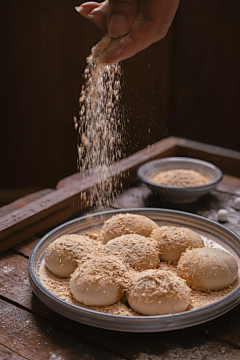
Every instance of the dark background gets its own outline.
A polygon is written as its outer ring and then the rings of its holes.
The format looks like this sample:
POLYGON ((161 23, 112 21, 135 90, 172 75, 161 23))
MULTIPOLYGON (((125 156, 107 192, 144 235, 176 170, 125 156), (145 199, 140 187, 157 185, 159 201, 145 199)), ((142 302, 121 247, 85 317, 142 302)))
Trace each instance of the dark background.
MULTIPOLYGON (((81 1, 71 0, 1 0, 0 23, 1 30, 0 103, 1 128, 0 133, 0 206, 24 195, 45 188, 54 188, 60 179, 77 172, 77 133, 74 129, 72 118, 78 114, 78 100, 81 87, 84 82, 82 76, 91 47, 99 41, 102 35, 98 28, 82 17, 74 10, 74 6, 80 5, 81 1)), ((125 153, 128 155, 157 141, 171 135, 178 136, 240 151, 240 145, 240 16, 240 0, 182 0, 173 24, 166 38, 130 59, 122 62, 123 73, 122 80, 122 96, 127 120, 125 126, 125 153)))

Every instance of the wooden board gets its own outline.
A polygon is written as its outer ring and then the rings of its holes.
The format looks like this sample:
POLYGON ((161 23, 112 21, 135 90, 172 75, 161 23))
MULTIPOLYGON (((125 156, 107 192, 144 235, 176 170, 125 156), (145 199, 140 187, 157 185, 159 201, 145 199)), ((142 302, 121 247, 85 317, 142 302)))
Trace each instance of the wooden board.
MULTIPOLYGON (((81 211, 85 211, 88 207, 88 195, 95 184, 95 178, 91 176, 82 179, 79 174, 75 174, 59 182, 56 190, 45 196, 31 203, 0 218, 0 252, 4 251, 44 230, 45 231, 50 228, 64 222, 74 216, 79 215, 81 211), (81 200, 81 194, 86 194, 85 198, 81 200)), ((119 173, 123 174, 122 180, 124 189, 137 181, 137 169, 144 163, 151 160, 168 156, 183 156, 194 157, 209 161, 221 168, 223 172, 231 176, 240 178, 240 153, 232 150, 227 150, 213 146, 174 137, 169 137, 134 154, 114 165, 111 169, 111 174, 114 175, 119 173)))
POLYGON ((50 322, 28 312, 2 300, 0 300, 1 313, 4 320, 0 322, 0 343, 10 349, 17 351, 19 355, 31 360, 36 359, 46 360, 53 359, 70 359, 74 358, 78 359, 91 360, 93 359, 100 360, 104 359, 109 360, 121 360, 121 357, 112 354, 100 347, 87 340, 82 338, 77 334, 69 333, 56 327, 50 322), (16 336, 16 328, 17 332, 17 339, 16 336))
MULTIPOLYGON (((88 194, 95 184, 95 180, 93 175, 77 181, 72 182, 67 186, 59 189, 31 203, 0 218, 0 252, 10 248, 20 242, 33 236, 40 231, 48 229, 63 222, 87 208, 88 198, 88 194), (82 201, 80 195, 84 193, 87 195, 82 201)), ((153 146, 150 153, 148 148, 141 151, 121 161, 111 168, 111 174, 114 175, 120 172, 124 175, 123 180, 124 183, 130 184, 137 180, 136 171, 141 164, 161 154, 168 155, 179 141, 177 138, 170 138, 158 143, 153 146)))

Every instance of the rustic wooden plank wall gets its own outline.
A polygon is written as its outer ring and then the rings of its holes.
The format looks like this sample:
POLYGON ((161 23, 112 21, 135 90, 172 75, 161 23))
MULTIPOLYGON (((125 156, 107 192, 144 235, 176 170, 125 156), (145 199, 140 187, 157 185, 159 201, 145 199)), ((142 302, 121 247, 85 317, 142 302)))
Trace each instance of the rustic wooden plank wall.
MULTIPOLYGON (((76 147, 77 135, 73 128, 72 118, 78 111, 78 97, 83 80, 82 75, 91 46, 101 38, 101 32, 76 13, 73 7, 82 1, 72 0, 7 1, 1 0, 1 60, 0 114, 1 118, 0 145, 0 204, 6 203, 35 190, 54 186, 61 179, 77 171, 76 160, 76 147)), ((240 26, 239 18, 240 4, 238 0, 181 0, 179 10, 169 33, 165 39, 123 63, 123 103, 126 110, 126 144, 125 151, 128 155, 154 142, 170 135, 180 136, 233 149, 240 150, 239 120, 240 114, 238 103, 240 72, 239 66, 240 52, 238 41, 240 26)))
POLYGON ((176 18, 174 33, 174 68, 172 77, 174 93, 173 98, 174 112, 172 118, 172 135, 181 136, 191 139, 240 151, 240 127, 239 123, 240 115, 239 101, 240 81, 240 70, 239 66, 240 56, 239 38, 240 30, 239 14, 240 10, 240 2, 236 0, 182 0, 180 4, 179 11, 176 18))

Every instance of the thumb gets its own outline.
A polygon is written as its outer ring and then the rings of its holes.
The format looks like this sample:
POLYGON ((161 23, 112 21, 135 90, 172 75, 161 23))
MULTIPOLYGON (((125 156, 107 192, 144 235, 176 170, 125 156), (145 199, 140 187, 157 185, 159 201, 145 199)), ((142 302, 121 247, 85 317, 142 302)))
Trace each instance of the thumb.
POLYGON ((107 24, 108 34, 113 37, 117 37, 125 35, 129 32, 138 14, 139 0, 109 0, 109 4, 107 16, 107 24))

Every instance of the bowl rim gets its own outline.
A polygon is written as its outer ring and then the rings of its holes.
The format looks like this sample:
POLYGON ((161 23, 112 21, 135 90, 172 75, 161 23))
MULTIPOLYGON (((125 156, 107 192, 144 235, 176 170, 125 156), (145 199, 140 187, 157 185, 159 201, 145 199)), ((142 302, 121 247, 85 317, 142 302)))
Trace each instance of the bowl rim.
POLYGON ((209 187, 212 187, 216 185, 221 181, 223 177, 223 173, 222 170, 215 165, 207 161, 194 158, 182 157, 166 157, 162 158, 149 161, 140 166, 137 171, 137 175, 139 179, 145 183, 149 184, 150 186, 154 186, 160 188, 166 189, 190 190, 194 191, 195 190, 205 189, 209 187), (204 165, 208 168, 210 167, 215 170, 218 174, 218 176, 212 181, 204 185, 198 186, 187 186, 183 187, 179 186, 174 186, 159 184, 155 183, 151 181, 142 174, 143 170, 149 165, 163 162, 168 160, 170 159, 176 161, 186 161, 186 159, 188 163, 194 163, 194 164, 198 163, 202 165, 204 165))

